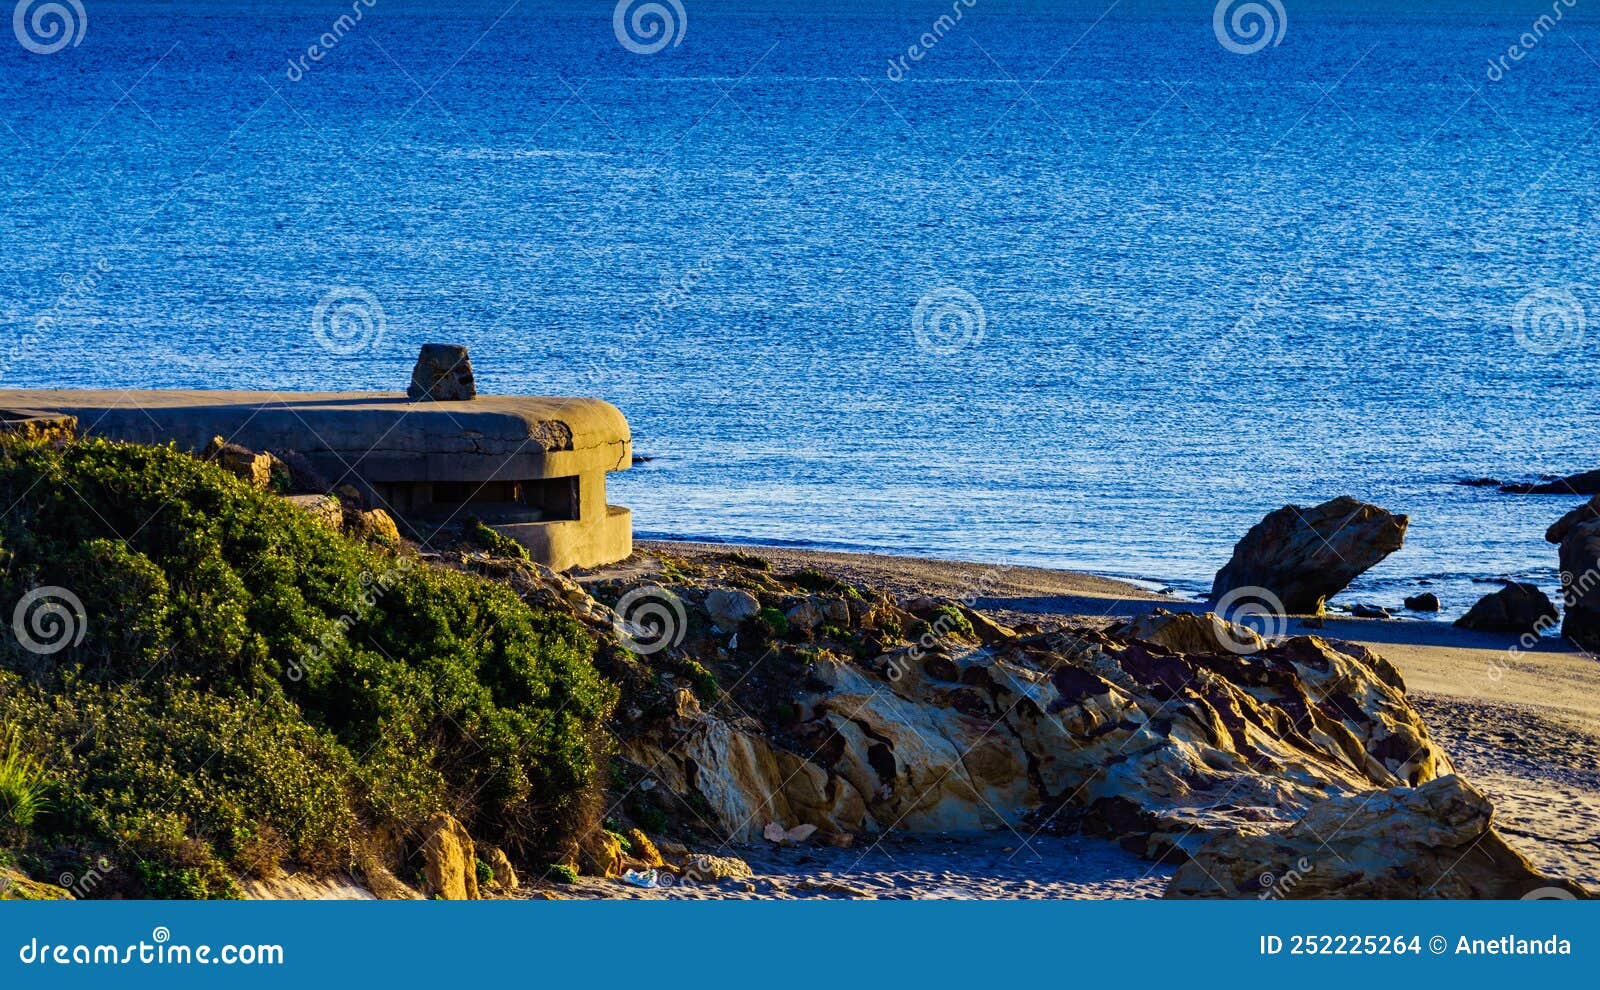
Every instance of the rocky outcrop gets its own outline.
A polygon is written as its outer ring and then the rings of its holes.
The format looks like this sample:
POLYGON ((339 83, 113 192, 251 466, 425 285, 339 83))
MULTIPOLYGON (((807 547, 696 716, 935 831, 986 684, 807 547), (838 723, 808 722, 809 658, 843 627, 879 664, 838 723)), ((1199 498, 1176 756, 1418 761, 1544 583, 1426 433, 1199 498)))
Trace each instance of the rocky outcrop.
POLYGON ((1537 482, 1521 483, 1510 483, 1499 486, 1501 491, 1516 494, 1600 495, 1600 470, 1592 470, 1562 477, 1547 477, 1537 482))
POLYGON ((422 345, 406 395, 414 401, 464 401, 476 398, 475 380, 467 348, 460 345, 431 343, 422 345))
POLYGON ((424 838, 421 846, 426 893, 434 897, 447 900, 474 900, 480 897, 477 880, 475 844, 462 823, 446 812, 438 812, 432 816, 423 831, 424 838))
POLYGON ((1576 897, 1586 896, 1581 886, 1541 875, 1492 828, 1492 806, 1484 795, 1453 774, 1413 787, 1397 787, 1371 793, 1335 797, 1312 806, 1298 822, 1281 829, 1247 829, 1213 836, 1174 874, 1165 896, 1176 898, 1518 899, 1543 888, 1561 888, 1576 897))
POLYGON ((1560 546, 1559 557, 1565 612, 1561 629, 1562 635, 1583 649, 1591 652, 1600 651, 1600 519, 1579 522, 1564 533, 1560 546))
POLYGON ((1420 612, 1438 612, 1441 607, 1441 603, 1437 595, 1431 592, 1424 592, 1413 596, 1409 596, 1404 599, 1404 607, 1410 610, 1420 612))
POLYGON ((1477 631, 1536 635, 1546 628, 1553 628, 1560 617, 1553 603, 1536 585, 1509 581, 1503 588, 1480 599, 1467 613, 1456 620, 1454 626, 1477 631))
POLYGON ((1347 587, 1351 581, 1402 546, 1409 519, 1346 495, 1314 507, 1286 506, 1267 515, 1236 544, 1231 560, 1215 576, 1211 597, 1215 602, 1240 589, 1262 589, 1276 597, 1289 614, 1321 614, 1325 600, 1347 587))
POLYGON ((33 880, 18 870, 0 866, 0 900, 74 900, 70 890, 55 884, 41 882, 33 880))
POLYGON ((767 822, 816 825, 823 837, 844 833, 979 831, 1070 808, 1088 830, 1114 836, 1146 856, 1178 855, 1216 831, 1292 820, 1325 798, 1424 782, 1450 771, 1448 759, 1429 737, 1392 665, 1364 648, 1301 636, 1247 657, 1231 651, 1181 652, 1161 645, 1086 631, 1039 634, 994 647, 945 642, 856 662, 820 650, 794 696, 795 722, 776 737, 748 719, 708 716, 685 690, 670 720, 623 742, 623 754, 715 817, 717 828, 731 841, 753 841, 767 822))

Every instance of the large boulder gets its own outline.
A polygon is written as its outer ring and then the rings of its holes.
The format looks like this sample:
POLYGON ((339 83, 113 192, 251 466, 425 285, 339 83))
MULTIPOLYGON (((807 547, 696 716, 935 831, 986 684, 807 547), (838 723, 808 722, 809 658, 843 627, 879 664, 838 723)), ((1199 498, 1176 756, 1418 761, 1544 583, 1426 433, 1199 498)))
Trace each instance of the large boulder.
POLYGON ((1560 545, 1559 556, 1565 613, 1562 625, 1562 635, 1583 649, 1591 652, 1600 651, 1600 520, 1589 520, 1573 526, 1565 533, 1560 545))
POLYGON ((1346 495, 1310 508, 1289 505, 1268 514, 1237 543, 1230 561, 1216 574, 1211 595, 1215 603, 1235 591, 1260 589, 1276 597, 1289 614, 1321 614, 1325 600, 1347 587, 1351 581, 1402 546, 1409 519, 1346 495))
POLYGON ((1482 598, 1453 624, 1459 627, 1476 631, 1537 635, 1546 628, 1553 628, 1560 617, 1555 606, 1536 585, 1520 582, 1508 582, 1503 588, 1482 598))
POLYGON ((417 401, 461 401, 474 399, 476 395, 475 379, 467 348, 461 345, 431 343, 422 345, 407 393, 408 397, 417 401))
POLYGON ((1492 806, 1486 797, 1459 777, 1450 775, 1413 787, 1399 787, 1371 793, 1335 797, 1312 806, 1299 821, 1283 829, 1239 831, 1217 834, 1199 847, 1171 879, 1165 896, 1175 898, 1517 899, 1546 888, 1562 889, 1576 897, 1587 896, 1580 885, 1540 874, 1492 828, 1492 806))
POLYGON ((423 872, 427 893, 436 898, 447 900, 474 900, 480 897, 477 880, 475 844, 462 823, 447 812, 436 812, 424 827, 422 844, 423 872))
POLYGON ((1584 522, 1600 519, 1600 495, 1596 495, 1587 502, 1580 505, 1567 512, 1548 528, 1545 534, 1546 542, 1560 545, 1569 531, 1575 526, 1584 522))
POLYGON ((760 603, 751 593, 737 589, 717 589, 708 593, 705 600, 706 609, 713 623, 724 631, 736 631, 745 620, 752 618, 760 612, 760 603))

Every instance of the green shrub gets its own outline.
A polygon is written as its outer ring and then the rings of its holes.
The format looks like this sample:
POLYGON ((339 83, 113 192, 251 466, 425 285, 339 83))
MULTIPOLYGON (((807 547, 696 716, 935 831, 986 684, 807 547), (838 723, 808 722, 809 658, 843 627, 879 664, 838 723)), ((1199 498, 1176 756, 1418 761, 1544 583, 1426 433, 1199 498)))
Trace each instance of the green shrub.
POLYGON ((790 629, 790 625, 784 613, 776 608, 768 607, 761 609, 757 616, 772 637, 777 638, 787 635, 790 629))
POLYGON ((623 853, 632 855, 634 851, 632 841, 624 834, 620 830, 606 829, 607 833, 617 841, 623 853))
POLYGON ((531 559, 525 546, 488 526, 476 518, 468 518, 464 524, 464 531, 467 537, 472 543, 495 557, 527 560, 531 559))
POLYGON ((562 884, 576 884, 579 879, 579 874, 573 867, 565 864, 552 864, 546 867, 547 876, 554 882, 562 884))
POLYGON ((28 829, 46 805, 47 786, 43 770, 38 760, 26 751, 14 726, 7 729, 0 739, 0 824, 10 824, 22 829, 28 829))
POLYGON ((827 591, 835 588, 839 583, 836 579, 815 568, 805 568, 793 573, 789 578, 790 582, 804 588, 814 591, 827 591))
POLYGON ((493 870, 485 861, 480 858, 475 858, 474 862, 476 879, 479 884, 485 885, 493 882, 495 878, 493 870))
POLYGON ((151 864, 139 877, 158 896, 228 896, 227 868, 260 858, 263 828, 280 837, 283 855, 320 870, 350 863, 357 836, 380 824, 404 835, 439 810, 460 807, 471 834, 512 849, 552 848, 591 823, 600 776, 602 725, 616 694, 591 665, 595 645, 578 623, 559 613, 533 610, 506 587, 343 537, 283 500, 175 450, 85 440, 60 449, 0 440, 0 499, 12 509, 0 519, 0 602, 14 602, 39 585, 67 587, 83 601, 83 641, 46 656, 29 653, 13 636, 0 637, 0 722, 53 745, 43 756, 56 785, 51 809, 37 823, 55 842, 130 848, 151 864))
POLYGON ((772 570, 772 564, 766 559, 757 555, 740 551, 734 551, 723 555, 722 559, 730 563, 743 567, 765 572, 772 570))

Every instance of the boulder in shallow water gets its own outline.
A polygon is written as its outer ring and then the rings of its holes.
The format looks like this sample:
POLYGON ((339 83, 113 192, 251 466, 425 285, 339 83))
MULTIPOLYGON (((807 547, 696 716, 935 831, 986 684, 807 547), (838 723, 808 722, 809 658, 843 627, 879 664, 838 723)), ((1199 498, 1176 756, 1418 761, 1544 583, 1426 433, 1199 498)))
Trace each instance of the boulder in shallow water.
POLYGON ((1416 786, 1333 798, 1312 806, 1298 822, 1284 829, 1218 833, 1199 847, 1173 877, 1165 894, 1170 898, 1518 899, 1541 889, 1558 888, 1578 897, 1588 896, 1580 885, 1540 874, 1492 828, 1492 806, 1487 797, 1457 776, 1450 775, 1416 786))
POLYGON ((1476 631, 1538 635, 1544 628, 1552 628, 1560 617, 1554 604, 1536 585, 1522 582, 1508 582, 1503 588, 1482 598, 1464 615, 1455 621, 1454 626, 1476 631))
POLYGON ((1437 595, 1431 592, 1424 592, 1417 595, 1407 597, 1403 600, 1405 607, 1410 610, 1420 612, 1438 612, 1441 608, 1441 603, 1437 595))
POLYGON ((431 343, 422 345, 407 393, 408 397, 417 401, 464 401, 476 398, 475 380, 467 348, 460 345, 431 343))
POLYGON ((1530 483, 1509 483, 1501 486, 1501 491, 1516 494, 1600 495, 1600 470, 1592 470, 1557 478, 1546 478, 1538 482, 1530 483))
POLYGON ((1345 495, 1313 507, 1286 506, 1267 515, 1236 544, 1232 557, 1215 577, 1210 600, 1223 601, 1231 592, 1264 591, 1276 597, 1288 614, 1321 614, 1325 600, 1343 590, 1351 581, 1402 546, 1409 518, 1345 495))
POLYGON ((1600 494, 1567 512, 1548 528, 1545 535, 1546 542, 1560 545, 1568 532, 1575 526, 1584 522, 1600 519, 1600 494))

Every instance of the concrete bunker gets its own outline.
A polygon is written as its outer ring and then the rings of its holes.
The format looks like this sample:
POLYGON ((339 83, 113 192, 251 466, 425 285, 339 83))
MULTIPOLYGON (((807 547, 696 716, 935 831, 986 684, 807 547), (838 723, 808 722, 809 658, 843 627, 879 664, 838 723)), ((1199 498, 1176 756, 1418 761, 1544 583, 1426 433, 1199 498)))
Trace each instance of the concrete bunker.
POLYGON ((199 453, 215 435, 257 451, 295 452, 306 459, 335 486, 352 484, 370 505, 386 508, 401 523, 439 523, 474 516, 528 548, 533 559, 557 569, 597 566, 623 559, 631 553, 631 513, 606 502, 605 474, 632 465, 631 437, 625 417, 614 406, 596 399, 528 396, 480 396, 448 400, 410 398, 404 393, 336 393, 176 390, 0 390, 0 407, 9 411, 7 419, 76 416, 79 434, 150 444, 171 443, 199 453))

